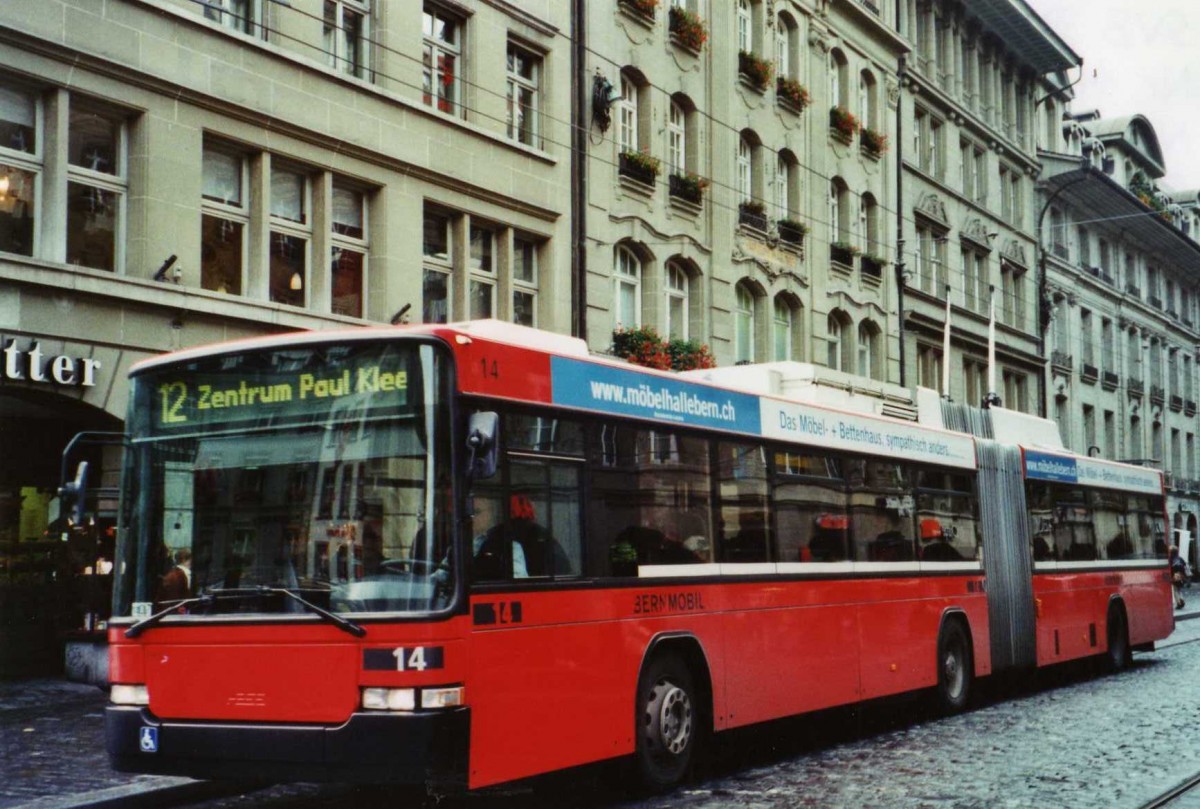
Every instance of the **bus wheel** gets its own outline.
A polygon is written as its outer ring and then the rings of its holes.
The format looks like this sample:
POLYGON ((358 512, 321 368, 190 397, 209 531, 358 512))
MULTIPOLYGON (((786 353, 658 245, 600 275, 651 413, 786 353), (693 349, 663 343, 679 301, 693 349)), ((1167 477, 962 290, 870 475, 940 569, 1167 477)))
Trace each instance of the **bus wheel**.
POLYGON ((687 666, 675 654, 656 655, 647 665, 640 679, 637 702, 637 737, 636 760, 639 775, 646 787, 654 791, 664 791, 677 785, 686 774, 697 745, 699 715, 693 678, 687 666))
POLYGON ((957 713, 965 708, 969 698, 972 673, 972 663, 969 643, 961 624, 957 621, 951 620, 945 623, 939 636, 937 655, 938 674, 937 695, 937 706, 943 713, 957 713))
POLYGON ((1109 607, 1107 623, 1107 632, 1108 648, 1105 658, 1105 668, 1111 672, 1120 672, 1129 666, 1132 660, 1132 653, 1129 642, 1127 625, 1123 610, 1115 604, 1109 607))

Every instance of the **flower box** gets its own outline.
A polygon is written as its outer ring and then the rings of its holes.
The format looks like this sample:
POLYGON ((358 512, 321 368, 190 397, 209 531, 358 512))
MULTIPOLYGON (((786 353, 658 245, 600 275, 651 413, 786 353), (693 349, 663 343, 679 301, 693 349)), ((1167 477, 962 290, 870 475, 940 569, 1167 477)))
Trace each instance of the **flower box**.
POLYGON ((863 152, 869 156, 875 158, 881 157, 888 150, 888 143, 886 134, 870 129, 864 128, 860 130, 860 144, 863 152))
POLYGON ((748 201, 740 204, 739 209, 739 223, 764 232, 768 229, 768 224, 764 204, 757 201, 748 201))
POLYGON ((690 50, 697 52, 701 50, 707 39, 708 34, 705 24, 698 14, 682 7, 672 6, 669 12, 669 31, 680 45, 690 50))
POLYGON ((881 279, 883 274, 883 269, 887 262, 881 257, 868 254, 863 254, 860 258, 860 270, 863 275, 877 279, 881 279))
POLYGON ((632 12, 637 15, 650 20, 655 18, 659 0, 619 0, 620 5, 627 10, 632 12))
POLYGON ((803 223, 796 220, 786 219, 782 219, 777 222, 777 226, 780 240, 787 243, 797 245, 803 244, 804 239, 808 231, 808 227, 803 223))
POLYGON ((851 143, 854 137, 858 133, 860 126, 856 117, 846 108, 839 106, 833 106, 830 111, 830 125, 832 133, 836 139, 845 144, 851 143))
POLYGON ((765 91, 769 84, 773 73, 774 67, 772 63, 748 51, 739 51, 739 72, 743 75, 760 91, 765 91))
POLYGON ((810 96, 808 91, 799 81, 783 76, 779 76, 776 83, 777 98, 798 112, 802 112, 810 102, 810 96))
POLYGON ((618 166, 619 174, 648 185, 654 185, 660 170, 661 164, 660 160, 643 152, 626 151, 620 153, 618 166))
POLYGON ((674 174, 669 175, 669 195, 697 205, 701 205, 703 201, 703 193, 708 184, 706 179, 690 173, 686 175, 674 174))
POLYGON ((844 242, 833 242, 830 247, 830 256, 832 261, 853 268, 854 258, 859 253, 858 249, 844 242))

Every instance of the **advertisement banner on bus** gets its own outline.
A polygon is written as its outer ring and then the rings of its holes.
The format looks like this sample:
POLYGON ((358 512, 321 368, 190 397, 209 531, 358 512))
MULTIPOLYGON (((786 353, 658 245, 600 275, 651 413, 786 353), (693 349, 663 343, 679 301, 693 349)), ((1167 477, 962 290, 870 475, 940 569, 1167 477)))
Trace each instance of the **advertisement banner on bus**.
POLYGON ((1088 458, 1061 456, 1034 450, 1025 450, 1025 463, 1026 477, 1031 479, 1078 484, 1103 488, 1128 490, 1144 494, 1158 495, 1162 493, 1161 475, 1157 470, 1112 463, 1088 458))
POLYGON ((974 442, 970 436, 931 431, 917 426, 858 417, 849 414, 825 411, 799 404, 767 399, 761 401, 761 420, 765 437, 805 443, 857 453, 894 457, 919 462, 963 468, 975 468, 974 442))
POLYGON ((658 420, 684 425, 760 434, 758 397, 669 378, 649 376, 643 373, 555 356, 551 360, 552 384, 552 400, 555 404, 605 413, 658 420))

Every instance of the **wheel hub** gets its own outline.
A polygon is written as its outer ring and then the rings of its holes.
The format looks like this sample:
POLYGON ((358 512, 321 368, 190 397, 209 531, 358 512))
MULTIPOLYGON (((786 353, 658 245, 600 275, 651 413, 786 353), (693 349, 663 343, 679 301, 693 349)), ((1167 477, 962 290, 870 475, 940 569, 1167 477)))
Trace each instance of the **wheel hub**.
POLYGON ((673 755, 677 755, 685 749, 692 733, 692 709, 687 691, 668 684, 668 690, 663 699, 659 714, 659 733, 662 746, 673 755))

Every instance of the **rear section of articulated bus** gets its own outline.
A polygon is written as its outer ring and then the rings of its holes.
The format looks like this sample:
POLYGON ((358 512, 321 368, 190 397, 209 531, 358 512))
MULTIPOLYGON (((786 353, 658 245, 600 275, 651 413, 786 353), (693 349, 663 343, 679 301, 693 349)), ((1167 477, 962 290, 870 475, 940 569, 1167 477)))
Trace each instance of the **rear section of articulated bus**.
POLYGON ((221 777, 459 783, 465 779, 469 725, 464 686, 466 660, 461 613, 462 583, 453 542, 452 361, 446 346, 429 337, 364 335, 331 342, 317 335, 275 339, 151 361, 133 371, 110 652, 111 703, 106 714, 107 748, 114 767, 127 771, 221 777))

